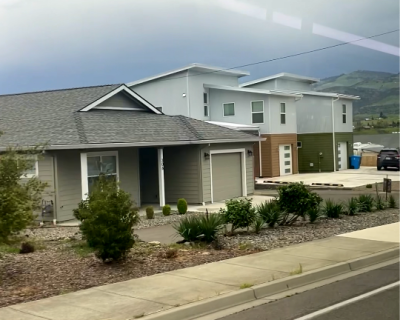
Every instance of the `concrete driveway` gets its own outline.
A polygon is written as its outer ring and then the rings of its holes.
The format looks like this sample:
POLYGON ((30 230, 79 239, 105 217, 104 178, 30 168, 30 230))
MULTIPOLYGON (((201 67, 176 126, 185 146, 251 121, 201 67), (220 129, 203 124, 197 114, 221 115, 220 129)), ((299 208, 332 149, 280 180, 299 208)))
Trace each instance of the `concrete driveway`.
POLYGON ((353 188, 368 184, 372 184, 376 182, 381 182, 387 177, 393 181, 400 181, 399 172, 394 170, 385 170, 379 171, 374 167, 362 167, 359 169, 351 169, 328 173, 320 173, 298 174, 279 177, 271 178, 256 178, 256 183, 262 183, 267 180, 270 181, 299 182, 301 181, 308 185, 315 183, 322 183, 341 184, 345 187, 353 188))

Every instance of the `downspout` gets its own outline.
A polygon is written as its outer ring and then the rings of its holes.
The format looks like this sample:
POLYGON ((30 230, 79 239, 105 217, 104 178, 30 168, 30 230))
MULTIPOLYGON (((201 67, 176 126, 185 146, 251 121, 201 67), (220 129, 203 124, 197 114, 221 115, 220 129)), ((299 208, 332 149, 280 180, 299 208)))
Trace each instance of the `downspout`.
POLYGON ((339 95, 336 99, 332 99, 332 105, 331 109, 332 117, 332 133, 333 151, 334 168, 334 172, 336 172, 337 168, 337 164, 336 153, 337 146, 335 144, 335 125, 334 108, 334 102, 338 101, 340 99, 339 95))
POLYGON ((190 102, 189 85, 189 68, 187 71, 186 81, 187 79, 186 84, 187 88, 186 92, 187 106, 188 117, 190 117, 190 102))
MULTIPOLYGON (((260 178, 263 177, 262 170, 262 150, 261 141, 259 141, 259 176, 260 178)), ((260 139, 261 137, 261 131, 259 128, 258 133, 260 139)))

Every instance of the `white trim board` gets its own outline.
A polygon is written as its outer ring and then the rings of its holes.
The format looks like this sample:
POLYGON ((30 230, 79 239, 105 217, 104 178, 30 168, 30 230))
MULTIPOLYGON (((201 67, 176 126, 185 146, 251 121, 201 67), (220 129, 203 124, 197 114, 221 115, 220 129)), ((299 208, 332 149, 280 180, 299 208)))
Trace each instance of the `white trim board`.
POLYGON ((246 150, 245 148, 241 148, 239 149, 232 149, 214 150, 210 150, 210 179, 211 199, 211 203, 214 203, 213 187, 212 166, 212 155, 216 154, 237 153, 241 153, 241 159, 242 181, 242 196, 245 197, 247 196, 247 176, 246 169, 247 171, 246 162, 246 150))
MULTIPOLYGON (((150 110, 157 114, 161 114, 163 113, 158 110, 150 103, 141 97, 136 93, 124 85, 121 85, 121 86, 115 89, 101 98, 93 102, 87 106, 78 111, 82 112, 86 112, 91 110, 92 109, 97 108, 98 105, 103 102, 120 92, 123 91, 129 95, 142 104, 150 110)), ((125 111, 128 108, 124 108, 125 111)), ((115 109, 117 108, 112 108, 115 109)))

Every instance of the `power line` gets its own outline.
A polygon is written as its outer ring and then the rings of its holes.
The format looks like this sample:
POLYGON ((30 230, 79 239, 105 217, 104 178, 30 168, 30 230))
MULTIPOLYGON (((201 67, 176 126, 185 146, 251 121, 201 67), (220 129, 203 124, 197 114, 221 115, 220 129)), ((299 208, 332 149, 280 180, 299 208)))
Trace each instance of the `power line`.
POLYGON ((251 63, 246 64, 233 67, 199 73, 191 75, 176 77, 166 79, 158 80, 161 81, 167 81, 177 79, 190 77, 207 74, 217 73, 223 71, 228 71, 234 69, 257 65, 285 59, 299 56, 334 48, 350 44, 356 42, 377 37, 393 33, 398 32, 400 29, 397 29, 366 37, 363 37, 356 40, 341 43, 334 45, 324 47, 311 50, 280 57, 251 63))

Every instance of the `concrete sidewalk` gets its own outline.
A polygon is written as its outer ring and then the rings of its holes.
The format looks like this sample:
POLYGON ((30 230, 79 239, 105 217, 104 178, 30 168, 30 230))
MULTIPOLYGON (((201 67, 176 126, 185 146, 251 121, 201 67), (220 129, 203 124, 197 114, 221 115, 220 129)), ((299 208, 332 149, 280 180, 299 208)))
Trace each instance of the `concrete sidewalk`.
POLYGON ((399 247, 399 222, 395 224, 359 231, 344 235, 259 253, 194 267, 103 286, 50 298, 16 305, 0 309, 0 319, 27 320, 106 320, 121 320, 132 319, 185 305, 205 299, 219 296, 223 297, 227 293, 238 292, 242 284, 256 285, 284 278, 290 278, 293 274, 300 273, 300 264, 303 273, 334 265, 399 247), (377 242, 377 234, 382 234, 377 242), (368 239, 370 233, 372 240, 368 239))

